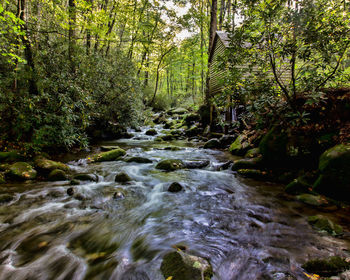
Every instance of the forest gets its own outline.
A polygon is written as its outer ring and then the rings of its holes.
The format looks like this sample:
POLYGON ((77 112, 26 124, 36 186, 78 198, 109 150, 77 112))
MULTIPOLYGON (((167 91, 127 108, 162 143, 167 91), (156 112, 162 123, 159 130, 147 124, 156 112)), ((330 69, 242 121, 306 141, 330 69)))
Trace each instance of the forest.
POLYGON ((0 5, 0 279, 24 279, 223 280, 350 279, 350 2, 345 0, 23 0, 1 0, 0 5))

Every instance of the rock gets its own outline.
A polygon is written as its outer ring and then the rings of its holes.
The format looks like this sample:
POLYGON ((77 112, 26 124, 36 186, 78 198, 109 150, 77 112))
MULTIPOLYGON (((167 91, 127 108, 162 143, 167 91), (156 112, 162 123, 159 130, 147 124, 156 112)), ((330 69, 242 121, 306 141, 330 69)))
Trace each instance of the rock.
POLYGON ((37 172, 32 166, 25 162, 18 162, 13 164, 12 164, 9 169, 9 176, 10 176, 16 179, 23 180, 31 180, 36 178, 37 174, 37 172))
POLYGON ((169 192, 180 192, 183 188, 184 187, 180 184, 176 182, 174 182, 169 186, 168 191, 169 192))
POLYGON ((124 183, 131 181, 131 179, 129 175, 123 172, 119 173, 118 173, 115 178, 115 182, 124 183))
POLYGON ((236 139, 230 146, 229 149, 230 153, 234 155, 238 155, 241 156, 245 154, 249 147, 249 144, 246 139, 246 136, 241 134, 236 139))
POLYGON ((178 108, 170 110, 166 113, 170 115, 176 115, 174 114, 181 115, 188 113, 188 110, 187 110, 183 108, 178 108))
POLYGON ((2 184, 6 183, 5 177, 5 173, 4 172, 0 172, 0 184, 2 184))
POLYGON ((156 130, 157 129, 150 129, 146 131, 145 134, 151 136, 157 135, 158 134, 156 130))
POLYGON ((127 159, 126 162, 130 162, 143 163, 152 163, 152 160, 151 160, 147 158, 141 157, 135 156, 137 157, 132 157, 127 159))
POLYGON ((65 164, 60 162, 49 160, 41 156, 39 156, 35 158, 34 162, 34 166, 40 171, 47 174, 51 172, 52 170, 59 169, 67 172, 68 170, 69 172, 69 167, 65 164))
POLYGON ((310 194, 301 194, 296 197, 297 199, 298 200, 306 204, 311 206, 315 206, 319 207, 328 205, 328 203, 325 199, 320 196, 318 196, 310 194))
POLYGON ((278 164, 285 163, 287 156, 287 146, 288 138, 287 134, 276 127, 272 128, 262 139, 259 144, 259 148, 264 160, 270 164, 274 165, 278 164))
POLYGON ((75 177, 72 177, 76 180, 83 181, 87 181, 98 182, 98 176, 94 174, 80 173, 73 176, 75 177))
POLYGON ((202 130, 201 128, 195 125, 189 128, 189 129, 185 131, 185 135, 188 137, 191 137, 201 134, 202 130))
POLYGON ((74 188, 71 187, 67 189, 67 193, 69 196, 73 196, 75 192, 74 188))
POLYGON ((184 167, 184 163, 180 160, 176 159, 166 159, 168 160, 163 160, 159 162, 158 163, 155 168, 167 171, 172 171, 183 168, 184 167))
POLYGON ((212 119, 212 123, 216 123, 216 121, 217 113, 215 108, 209 108, 213 105, 205 104, 204 104, 199 107, 198 113, 200 116, 200 120, 202 124, 203 127, 205 127, 208 125, 210 125, 210 119, 212 119), (210 113, 212 110, 212 116, 209 115, 211 115, 210 113))
POLYGON ((221 146, 221 144, 218 139, 214 138, 212 139, 211 139, 205 143, 203 148, 206 149, 220 148, 221 146))
POLYGON ((126 154, 125 150, 118 148, 119 149, 110 150, 112 151, 103 152, 93 156, 92 160, 96 162, 110 161, 114 161, 118 159, 126 154))
POLYGON ((191 123, 195 122, 200 121, 200 115, 196 113, 191 113, 186 115, 185 115, 183 119, 183 120, 185 123, 190 125, 191 123))
POLYGON ((64 171, 59 169, 54 169, 56 170, 53 170, 49 173, 48 178, 49 181, 62 181, 67 180, 67 176, 65 172, 64 171))
POLYGON ((113 194, 113 198, 116 199, 121 199, 125 197, 125 195, 121 192, 116 192, 113 194))
POLYGON ((219 140, 219 141, 221 145, 221 147, 226 147, 230 145, 230 144, 234 142, 237 137, 237 135, 223 135, 219 140))
POLYGON ((13 200, 15 198, 11 195, 7 194, 3 194, 1 195, 0 196, 0 204, 2 204, 7 203, 13 200))
POLYGON ((127 132, 125 132, 121 134, 121 138, 129 139, 134 137, 134 134, 127 132))
POLYGON ((313 189, 317 192, 338 200, 350 202, 350 144, 342 144, 334 147, 324 152, 321 156, 319 162, 319 170, 321 174, 317 180, 314 184, 313 189))
POLYGON ((212 268, 208 261, 202 258, 195 256, 187 254, 181 251, 177 251, 175 252, 171 252, 165 255, 161 264, 160 269, 165 279, 180 280, 209 280, 213 275, 212 268))
POLYGON ((166 123, 168 121, 164 115, 162 114, 160 114, 160 115, 156 117, 153 121, 156 125, 157 124, 166 123))
POLYGON ((261 165, 261 161, 262 161, 261 157, 257 158, 248 158, 237 160, 235 160, 232 166, 232 171, 235 171, 241 169, 258 169, 261 165))
POLYGON ((70 185, 80 185, 80 181, 78 180, 73 179, 70 181, 70 185))
POLYGON ((164 150, 167 150, 176 151, 183 150, 179 147, 173 146, 168 146, 170 147, 165 147, 164 150))
POLYGON ((163 141, 170 141, 176 138, 172 135, 168 134, 166 135, 160 136, 160 139, 163 141))
POLYGON ((184 168, 192 169, 196 169, 203 168, 209 165, 210 163, 210 161, 208 160, 195 160, 191 161, 183 161, 184 168))
POLYGON ((310 260, 303 265, 302 264, 302 268, 306 270, 307 272, 316 274, 325 277, 334 276, 350 268, 350 264, 344 259, 338 256, 334 256, 324 259, 314 259, 310 260))
POLYGON ((120 147, 118 146, 102 146, 100 147, 101 151, 110 151, 116 149, 120 149, 120 147))
POLYGON ((20 161, 24 159, 24 157, 17 152, 15 151, 9 151, 7 152, 0 152, 0 162, 11 162, 20 161))
POLYGON ((291 182, 285 187, 285 191, 290 194, 296 195, 297 194, 308 193, 311 191, 308 189, 312 189, 312 185, 311 185, 304 181, 302 177, 297 177, 299 178, 295 179, 291 182))
POLYGON ((165 129, 169 129, 175 125, 175 122, 170 120, 166 122, 163 127, 165 129))
POLYGON ((268 177, 266 172, 260 170, 254 169, 241 169, 237 170, 237 172, 238 174, 244 177, 250 178, 258 180, 266 180, 268 177))
POLYGON ((216 171, 227 170, 233 162, 232 161, 228 161, 224 163, 220 163, 214 166, 214 168, 216 171))
POLYGON ((255 148, 248 150, 244 157, 247 158, 253 158, 258 157, 262 154, 260 154, 260 149, 258 148, 255 148))
POLYGON ((309 216, 308 219, 309 224, 319 230, 328 232, 329 234, 338 235, 343 233, 343 230, 341 226, 336 224, 335 224, 327 218, 321 215, 317 215, 315 216, 309 216))

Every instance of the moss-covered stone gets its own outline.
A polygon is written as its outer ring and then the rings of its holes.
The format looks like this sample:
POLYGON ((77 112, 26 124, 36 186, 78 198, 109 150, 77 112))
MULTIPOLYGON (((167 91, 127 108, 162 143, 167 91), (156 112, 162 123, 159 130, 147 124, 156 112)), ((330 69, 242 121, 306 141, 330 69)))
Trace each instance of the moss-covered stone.
POLYGON ((159 169, 167 171, 172 171, 183 168, 184 166, 183 162, 181 160, 175 159, 168 159, 158 162, 158 164, 156 165, 156 169, 159 169))
POLYGON ((257 158, 247 158, 243 159, 235 160, 232 166, 232 170, 235 171, 241 169, 258 169, 261 165, 261 161, 262 161, 261 157, 257 158))
POLYGON ((338 200, 350 202, 350 144, 342 144, 334 147, 324 152, 321 156, 319 162, 319 169, 321 174, 314 184, 313 188, 316 192, 321 193, 338 200))
POLYGON ((80 185, 80 181, 75 179, 73 179, 70 181, 70 185, 80 185))
POLYGON ((259 170, 255 169, 240 169, 236 171, 238 174, 244 177, 250 178, 258 180, 264 180, 268 179, 267 173, 264 171, 259 170))
POLYGON ((9 151, 7 152, 0 152, 0 162, 11 162, 20 161, 24 159, 24 157, 19 153, 15 151, 9 151))
POLYGON ((34 161, 34 165, 38 170, 42 172, 47 173, 51 172, 52 170, 59 169, 67 172, 68 170, 69 172, 69 167, 65 164, 64 163, 55 161, 49 160, 43 157, 39 156, 40 157, 36 157, 34 161))
POLYGON ((48 178, 49 181, 62 181, 67 180, 67 175, 64 171, 59 169, 54 169, 56 170, 53 170, 49 173, 48 178))
POLYGON ((260 149, 258 148, 254 148, 249 150, 248 150, 245 155, 244 157, 247 158, 253 158, 257 157, 261 155, 260 153, 260 149))
POLYGON ((316 259, 310 260, 303 265, 302 268, 306 270, 307 272, 316 274, 324 277, 335 276, 340 273, 350 268, 350 264, 344 259, 338 256, 334 256, 324 259, 316 259))
POLYGON ((115 178, 115 182, 124 183, 131 181, 131 179, 129 175, 123 172, 119 173, 118 173, 115 178))
POLYGON ((35 179, 37 175, 37 172, 32 166, 25 162, 18 162, 13 164, 12 164, 9 169, 9 175, 14 178, 16 179, 23 180, 28 180, 35 179))
POLYGON ((160 136, 160 139, 163 141, 170 141, 175 139, 175 137, 173 135, 169 134, 165 135, 160 136))
POLYGON ((290 182, 285 188, 285 191, 290 194, 297 195, 295 194, 309 193, 311 188, 312 188, 312 185, 307 183, 303 178, 299 177, 290 182))
POLYGON ((88 181, 97 182, 98 180, 98 176, 94 174, 80 173, 79 174, 75 174, 73 178, 74 178, 74 180, 84 181, 88 181))
POLYGON ((308 205, 313 206, 321 207, 322 206, 326 206, 328 203, 325 199, 321 197, 321 196, 304 193, 304 194, 299 195, 295 198, 298 198, 296 199, 308 205))
POLYGON ((190 124, 194 122, 196 122, 200 120, 200 115, 196 113, 191 113, 189 114, 188 114, 183 117, 183 121, 188 124, 190 124))
POLYGON ((209 149, 220 148, 221 146, 221 144, 218 139, 214 138, 215 139, 211 139, 205 143, 203 148, 205 149, 209 149))
POLYGON ((229 150, 231 154, 241 156, 245 154, 249 147, 249 143, 248 143, 245 135, 239 135, 234 142, 230 145, 229 150))
POLYGON ((201 128, 195 125, 191 127, 185 131, 185 135, 189 137, 191 137, 201 134, 202 130, 201 128))
POLYGON ((327 218, 321 215, 318 215, 314 216, 309 216, 308 219, 309 224, 319 230, 328 232, 329 234, 338 235, 343 233, 343 230, 341 226, 334 223, 327 218))
POLYGON ((173 280, 209 280, 213 275, 212 268, 208 261, 202 258, 195 256, 189 255, 181 251, 177 251, 175 252, 171 252, 165 255, 162 262, 160 269, 165 279, 171 278, 173 280))
POLYGON ((287 146, 288 138, 287 134, 276 127, 274 127, 264 136, 260 142, 259 147, 261 153, 265 161, 271 164, 279 164, 285 162, 287 157, 287 146))
POLYGON ((115 149, 110 151, 100 153, 92 157, 93 161, 98 162, 111 161, 118 160, 118 159, 126 154, 125 150, 124 150, 120 148, 119 149, 115 149))
POLYGON ((150 129, 146 131, 145 134, 151 136, 157 135, 158 134, 156 130, 157 129, 150 129))
POLYGON ((141 157, 135 156, 137 157, 132 157, 127 159, 126 162, 130 162, 143 163, 152 163, 152 160, 151 160, 147 158, 141 157))
POLYGON ((101 151, 110 151, 115 149, 119 149, 121 147, 117 146, 102 146, 100 147, 101 151))
POLYGON ((188 112, 189 111, 184 108, 178 108, 171 110, 167 112, 168 114, 173 115, 177 114, 178 115, 182 115, 188 113, 188 112))

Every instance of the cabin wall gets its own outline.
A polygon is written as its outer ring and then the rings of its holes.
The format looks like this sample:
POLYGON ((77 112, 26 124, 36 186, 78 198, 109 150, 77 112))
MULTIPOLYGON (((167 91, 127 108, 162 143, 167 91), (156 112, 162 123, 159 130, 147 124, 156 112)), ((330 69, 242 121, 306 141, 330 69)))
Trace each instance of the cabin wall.
POLYGON ((224 45, 221 40, 217 38, 210 65, 209 70, 209 92, 211 96, 221 92, 223 85, 222 81, 225 77, 226 69, 219 69, 219 63, 218 59, 219 57, 224 55, 226 49, 224 45))

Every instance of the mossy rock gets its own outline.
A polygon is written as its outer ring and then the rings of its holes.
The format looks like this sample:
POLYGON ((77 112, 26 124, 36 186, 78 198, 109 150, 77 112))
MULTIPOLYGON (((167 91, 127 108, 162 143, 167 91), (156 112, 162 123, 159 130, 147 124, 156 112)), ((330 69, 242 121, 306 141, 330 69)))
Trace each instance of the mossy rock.
POLYGON ((200 115, 196 113, 192 113, 188 114, 183 117, 183 121, 188 124, 190 124, 194 122, 200 121, 200 115))
POLYGON ((296 199, 306 204, 311 206, 315 206, 319 207, 328 205, 328 202, 323 198, 321 196, 304 193, 304 194, 299 195, 295 198, 298 198, 296 199))
POLYGON ((314 184, 313 189, 317 192, 338 200, 350 202, 350 144, 340 144, 324 152, 321 156, 319 162, 319 169, 321 174, 314 184))
POLYGON ((202 258, 195 256, 190 255, 180 251, 175 252, 171 252, 165 255, 161 264, 160 269, 165 279, 169 278, 173 280, 210 280, 213 275, 212 268, 208 261, 202 258))
POLYGON ((183 188, 183 187, 180 183, 176 182, 173 182, 168 188, 168 192, 180 192, 183 188))
POLYGON ((59 169, 54 169, 56 170, 53 170, 49 173, 48 178, 49 181, 62 181, 67 180, 67 175, 64 171, 59 169))
POLYGON ((110 151, 115 149, 119 149, 121 147, 117 146, 102 146, 100 147, 101 151, 110 151))
POLYGON ((147 158, 141 157, 135 156, 137 157, 133 157, 126 159, 126 162, 130 162, 143 163, 152 163, 152 160, 151 160, 147 158))
POLYGON ((168 134, 166 135, 160 136, 160 139, 163 141, 170 141, 175 139, 176 138, 172 135, 168 134))
POLYGON ((180 169, 184 167, 184 165, 182 161, 177 159, 168 159, 158 162, 158 164, 156 165, 156 169, 159 169, 167 171, 172 171, 180 169))
POLYGON ((55 161, 49 160, 43 157, 39 156, 40 157, 36 157, 34 161, 34 166, 40 171, 47 173, 51 172, 53 170, 58 169, 62 170, 66 172, 69 171, 69 167, 65 164, 64 163, 55 161))
POLYGON ((288 193, 293 195, 305 193, 309 193, 312 188, 312 185, 304 181, 302 177, 298 177, 291 182, 285 187, 285 191, 288 193))
POLYGON ((188 113, 188 110, 184 108, 178 108, 168 111, 168 114, 175 115, 175 114, 179 115, 182 115, 188 113))
POLYGON ((302 268, 306 270, 307 272, 316 274, 324 277, 335 276, 340 273, 350 268, 350 264, 344 259, 338 256, 335 256, 324 259, 316 259, 310 260, 303 265, 302 264, 302 268))
POLYGON ((263 171, 255 169, 241 169, 237 170, 237 172, 238 174, 244 177, 250 178, 258 180, 264 180, 268 179, 267 173, 263 171))
POLYGON ((189 137, 192 137, 198 135, 202 133, 202 129, 199 127, 194 125, 194 126, 191 127, 185 131, 185 135, 189 137))
POLYGON ((118 160, 118 159, 126 154, 125 150, 118 148, 119 149, 110 150, 112 151, 103 152, 93 156, 93 161, 98 162, 111 161, 118 160))
POLYGON ((309 216, 308 219, 308 223, 317 229, 322 231, 326 231, 327 233, 335 235, 338 235, 343 233, 343 230, 341 226, 334 223, 327 218, 321 215, 318 215, 314 216, 309 216))
POLYGON ((157 135, 158 134, 156 130, 157 129, 150 129, 146 131, 145 134, 151 136, 157 135))
POLYGON ((248 150, 245 155, 244 157, 247 158, 253 158, 258 157, 262 154, 260 154, 260 149, 258 148, 254 148, 249 150, 248 150))
POLYGON ((94 174, 80 173, 79 174, 75 174, 73 178, 75 180, 83 181, 87 181, 98 182, 98 176, 94 174))
POLYGON ((260 156, 259 158, 248 158, 237 160, 235 160, 232 166, 232 170, 235 171, 241 169, 258 169, 261 165, 262 160, 260 156))
POLYGON ((13 164, 12 164, 9 169, 9 176, 19 180, 31 180, 36 178, 37 174, 37 172, 32 166, 25 162, 18 162, 13 164))
POLYGON ((269 163, 274 165, 277 164, 285 163, 287 156, 287 148, 288 138, 287 134, 280 129, 275 127, 269 131, 262 139, 259 144, 259 148, 264 160, 269 163))
POLYGON ((20 161, 24 159, 24 158, 21 154, 16 151, 9 151, 7 152, 0 152, 0 162, 11 162, 20 161))
POLYGON ((231 154, 241 156, 245 154, 249 147, 249 143, 247 142, 246 137, 245 135, 239 135, 234 142, 230 145, 229 150, 231 154))
POLYGON ((166 129, 170 129, 170 128, 175 126, 176 123, 173 121, 168 121, 164 124, 163 128, 166 129))
POLYGON ((131 179, 129 175, 124 172, 122 172, 117 174, 116 174, 115 178, 115 182, 124 183, 131 181, 131 179))
POLYGON ((203 148, 206 149, 211 149, 220 148, 221 146, 221 144, 219 140, 215 138, 213 139, 211 139, 205 143, 203 148))

